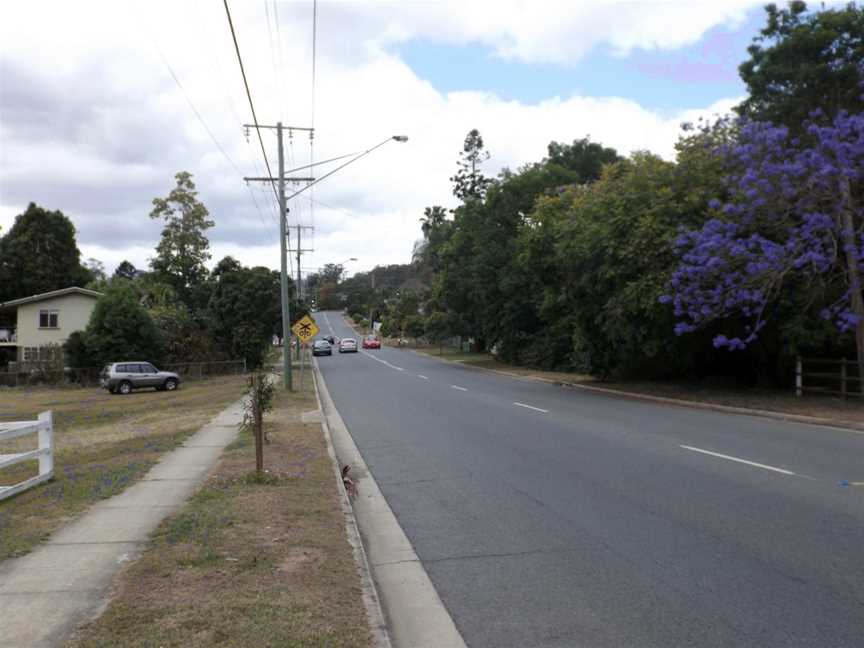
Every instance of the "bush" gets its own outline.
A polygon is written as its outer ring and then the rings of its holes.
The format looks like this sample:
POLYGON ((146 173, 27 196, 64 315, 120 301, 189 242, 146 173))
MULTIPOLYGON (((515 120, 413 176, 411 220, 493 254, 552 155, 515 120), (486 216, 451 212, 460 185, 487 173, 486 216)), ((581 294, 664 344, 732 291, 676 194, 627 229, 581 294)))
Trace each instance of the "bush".
POLYGON ((97 302, 83 337, 84 348, 92 366, 101 366, 110 362, 125 359, 136 359, 145 360, 158 364, 164 357, 164 340, 148 312, 139 304, 136 293, 130 286, 118 284, 110 287, 97 302))
POLYGON ((99 364, 93 360, 88 349, 84 332, 76 331, 69 335, 64 345, 64 349, 69 367, 75 368, 83 368, 94 367, 99 364))

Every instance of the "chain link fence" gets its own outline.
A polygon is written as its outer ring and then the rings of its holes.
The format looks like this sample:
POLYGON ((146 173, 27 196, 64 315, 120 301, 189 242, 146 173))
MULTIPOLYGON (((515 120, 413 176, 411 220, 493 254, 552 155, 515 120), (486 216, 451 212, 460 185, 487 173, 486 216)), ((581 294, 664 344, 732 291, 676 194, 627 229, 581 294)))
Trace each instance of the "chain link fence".
MULTIPOLYGON (((12 371, 0 372, 0 386, 11 387, 26 386, 42 384, 55 386, 62 385, 98 386, 101 368, 68 368, 58 369, 47 364, 43 367, 31 363, 27 371, 12 371)), ((159 369, 176 373, 184 381, 204 379, 215 376, 236 375, 246 374, 246 360, 230 360, 220 361, 169 364, 158 367, 159 369)))

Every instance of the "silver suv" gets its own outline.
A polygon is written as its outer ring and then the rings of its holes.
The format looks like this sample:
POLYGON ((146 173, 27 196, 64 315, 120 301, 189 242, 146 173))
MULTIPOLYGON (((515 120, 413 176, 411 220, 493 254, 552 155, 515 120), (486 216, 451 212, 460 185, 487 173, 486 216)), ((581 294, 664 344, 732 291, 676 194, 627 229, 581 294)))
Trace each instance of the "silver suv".
POLYGON ((160 371, 148 362, 134 361, 114 363, 105 366, 100 374, 100 385, 111 393, 129 394, 133 389, 152 387, 158 390, 174 391, 180 385, 180 379, 176 373, 160 371))

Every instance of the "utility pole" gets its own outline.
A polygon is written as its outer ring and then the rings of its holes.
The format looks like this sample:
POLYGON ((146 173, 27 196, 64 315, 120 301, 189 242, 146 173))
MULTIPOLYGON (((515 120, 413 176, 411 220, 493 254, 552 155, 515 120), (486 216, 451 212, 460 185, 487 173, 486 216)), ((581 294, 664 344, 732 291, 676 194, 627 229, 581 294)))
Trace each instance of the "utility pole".
POLYGON ((283 133, 282 123, 278 121, 277 126, 278 156, 278 188, 279 198, 280 252, 281 270, 280 277, 283 343, 283 367, 284 385, 287 390, 291 391, 293 387, 292 382, 292 366, 290 354, 290 308, 288 288, 287 263, 287 209, 285 197, 283 133))
MULTIPOLYGON (((296 256, 297 264, 297 291, 298 301, 301 299, 302 290, 301 256, 303 252, 314 252, 314 249, 303 249, 301 241, 301 231, 305 229, 314 229, 310 226, 302 226, 298 223, 296 226, 297 234, 296 256)), ((297 359, 300 360, 301 356, 300 344, 298 342, 297 349, 297 359)))
POLYGON ((374 304, 375 294, 375 279, 374 268, 370 273, 371 279, 371 283, 372 295, 370 299, 370 312, 369 319, 370 335, 374 334, 373 308, 374 304))
MULTIPOLYGON (((259 128, 275 129, 277 133, 278 155, 278 187, 281 271, 280 276, 281 307, 282 315, 283 363, 283 375, 284 385, 290 392, 293 388, 291 356, 290 351, 291 336, 290 325, 290 307, 288 286, 287 227, 287 208, 285 190, 285 179, 283 133, 283 124, 279 122, 274 126, 257 126, 259 128)), ((245 177, 245 181, 267 182, 272 183, 275 178, 245 177)), ((287 178, 293 181, 314 181, 314 178, 287 178)), ((313 129, 289 127, 289 130, 300 130, 311 131, 313 129)), ((252 128, 256 126, 245 124, 245 128, 252 128)))

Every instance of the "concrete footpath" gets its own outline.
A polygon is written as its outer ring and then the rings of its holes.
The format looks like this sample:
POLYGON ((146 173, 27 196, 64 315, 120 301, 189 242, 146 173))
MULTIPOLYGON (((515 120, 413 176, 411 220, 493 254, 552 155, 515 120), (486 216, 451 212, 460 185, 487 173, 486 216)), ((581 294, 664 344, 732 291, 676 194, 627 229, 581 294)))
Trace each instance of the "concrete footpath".
POLYGON ((80 624, 98 616, 107 605, 112 579, 124 564, 137 558, 151 534, 164 518, 183 504, 214 466, 225 448, 236 437, 242 413, 239 400, 223 411, 178 448, 164 455, 145 477, 122 493, 95 505, 78 519, 56 532, 50 539, 27 555, 0 563, 0 648, 52 648, 64 645, 80 624))

